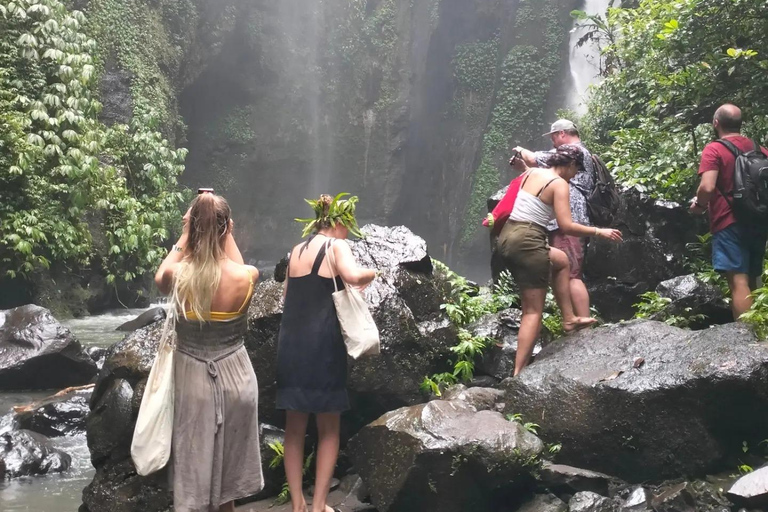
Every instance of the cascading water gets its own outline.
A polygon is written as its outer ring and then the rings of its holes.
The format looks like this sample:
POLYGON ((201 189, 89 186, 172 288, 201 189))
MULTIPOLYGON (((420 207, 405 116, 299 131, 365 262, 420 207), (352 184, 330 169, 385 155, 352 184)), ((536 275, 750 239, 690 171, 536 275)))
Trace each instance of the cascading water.
MULTIPOLYGON (((583 113, 586 109, 586 102, 590 85, 597 83, 599 79, 599 49, 589 42, 578 48, 577 43, 588 31, 584 28, 577 27, 572 30, 570 36, 570 43, 569 66, 573 82, 573 86, 568 97, 568 107, 578 113, 583 113)), ((614 0, 585 0, 582 10, 589 14, 597 14, 604 15, 606 11, 612 4, 614 0)))

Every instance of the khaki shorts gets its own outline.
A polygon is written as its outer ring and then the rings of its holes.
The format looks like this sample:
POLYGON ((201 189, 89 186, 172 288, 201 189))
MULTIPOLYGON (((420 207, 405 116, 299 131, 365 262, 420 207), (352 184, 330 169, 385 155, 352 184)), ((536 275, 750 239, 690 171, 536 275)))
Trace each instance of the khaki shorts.
POLYGON ((497 242, 497 249, 503 260, 506 267, 511 273, 520 289, 545 289, 549 286, 550 274, 550 266, 548 237, 545 228, 533 223, 508 221, 502 229, 497 242))
POLYGON ((549 241, 551 246, 561 250, 567 255, 570 265, 570 271, 569 275, 571 279, 583 280, 583 271, 584 257, 587 239, 583 238, 566 235, 559 230, 549 233, 549 241))

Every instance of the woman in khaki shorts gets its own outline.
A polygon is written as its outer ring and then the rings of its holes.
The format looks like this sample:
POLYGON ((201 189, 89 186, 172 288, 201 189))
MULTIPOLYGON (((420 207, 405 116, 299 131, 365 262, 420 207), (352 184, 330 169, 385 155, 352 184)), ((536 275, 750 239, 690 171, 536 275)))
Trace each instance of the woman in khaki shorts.
MULTIPOLYGON (((551 220, 556 219, 562 232, 568 235, 581 237, 598 236, 618 242, 622 241, 621 231, 589 227, 572 222, 569 200, 569 180, 574 177, 581 166, 583 155, 581 150, 571 145, 559 146, 551 160, 549 169, 532 168, 528 169, 515 203, 514 208, 497 241, 498 250, 520 289, 523 315, 519 332, 515 369, 515 376, 528 364, 540 329, 546 294, 551 277, 554 295, 562 313, 564 331, 569 332, 593 325, 597 321, 593 318, 576 316, 570 299, 569 282, 570 265, 566 254, 561 250, 549 247, 546 226, 551 220)), ((519 170, 526 170, 521 158, 513 157, 511 163, 519 170)))

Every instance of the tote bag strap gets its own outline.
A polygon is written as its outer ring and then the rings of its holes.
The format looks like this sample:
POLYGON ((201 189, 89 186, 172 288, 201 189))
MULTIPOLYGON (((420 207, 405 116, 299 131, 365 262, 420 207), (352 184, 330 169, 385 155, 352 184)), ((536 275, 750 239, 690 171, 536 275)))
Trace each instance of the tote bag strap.
POLYGON ((336 239, 331 238, 327 243, 326 255, 328 260, 328 264, 334 285, 335 291, 339 292, 335 277, 337 273, 347 289, 349 286, 340 274, 336 265, 335 256, 332 247, 333 243, 336 239))
POLYGON ((172 304, 166 308, 166 318, 164 323, 160 341, 159 348, 166 343, 174 350, 176 349, 176 344, 173 335, 177 318, 177 308, 172 304))

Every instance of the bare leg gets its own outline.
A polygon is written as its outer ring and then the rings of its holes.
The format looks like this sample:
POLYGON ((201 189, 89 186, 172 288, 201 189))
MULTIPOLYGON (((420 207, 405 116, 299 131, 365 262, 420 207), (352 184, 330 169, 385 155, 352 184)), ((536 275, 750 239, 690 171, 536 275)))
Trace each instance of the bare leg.
POLYGON ((570 279, 569 288, 570 286, 570 295, 575 315, 579 317, 589 317, 591 313, 590 310, 590 299, 588 291, 584 282, 580 279, 570 279))
POLYGON ((571 301, 570 274, 570 263, 565 253, 557 248, 550 248, 550 260, 552 268, 552 285, 554 295, 562 314, 564 330, 568 331, 594 324, 597 321, 588 317, 580 317, 576 315, 571 301))
POLYGON ((312 512, 326 512, 331 509, 326 504, 327 498, 330 488, 330 484, 335 468, 339 450, 340 426, 340 413, 321 413, 316 415, 318 432, 318 445, 316 471, 315 488, 312 504, 312 512))
POLYGON ((227 503, 220 506, 219 508, 219 512, 235 512, 235 508, 234 501, 232 501, 227 503))
POLYGON ((522 317, 520 327, 518 334, 518 344, 515 363, 514 375, 517 376, 524 367, 528 365, 538 336, 541 328, 541 323, 547 289, 527 289, 521 291, 522 313, 522 317))
POLYGON ((304 444, 309 414, 293 411, 286 411, 285 451, 284 458, 284 462, 286 475, 289 486, 293 512, 306 512, 307 506, 304 497, 302 484, 304 456, 304 444))
POLYGON ((742 314, 751 308, 753 301, 751 294, 749 278, 747 274, 740 273, 726 272, 726 276, 732 296, 732 310, 735 322, 742 314))

